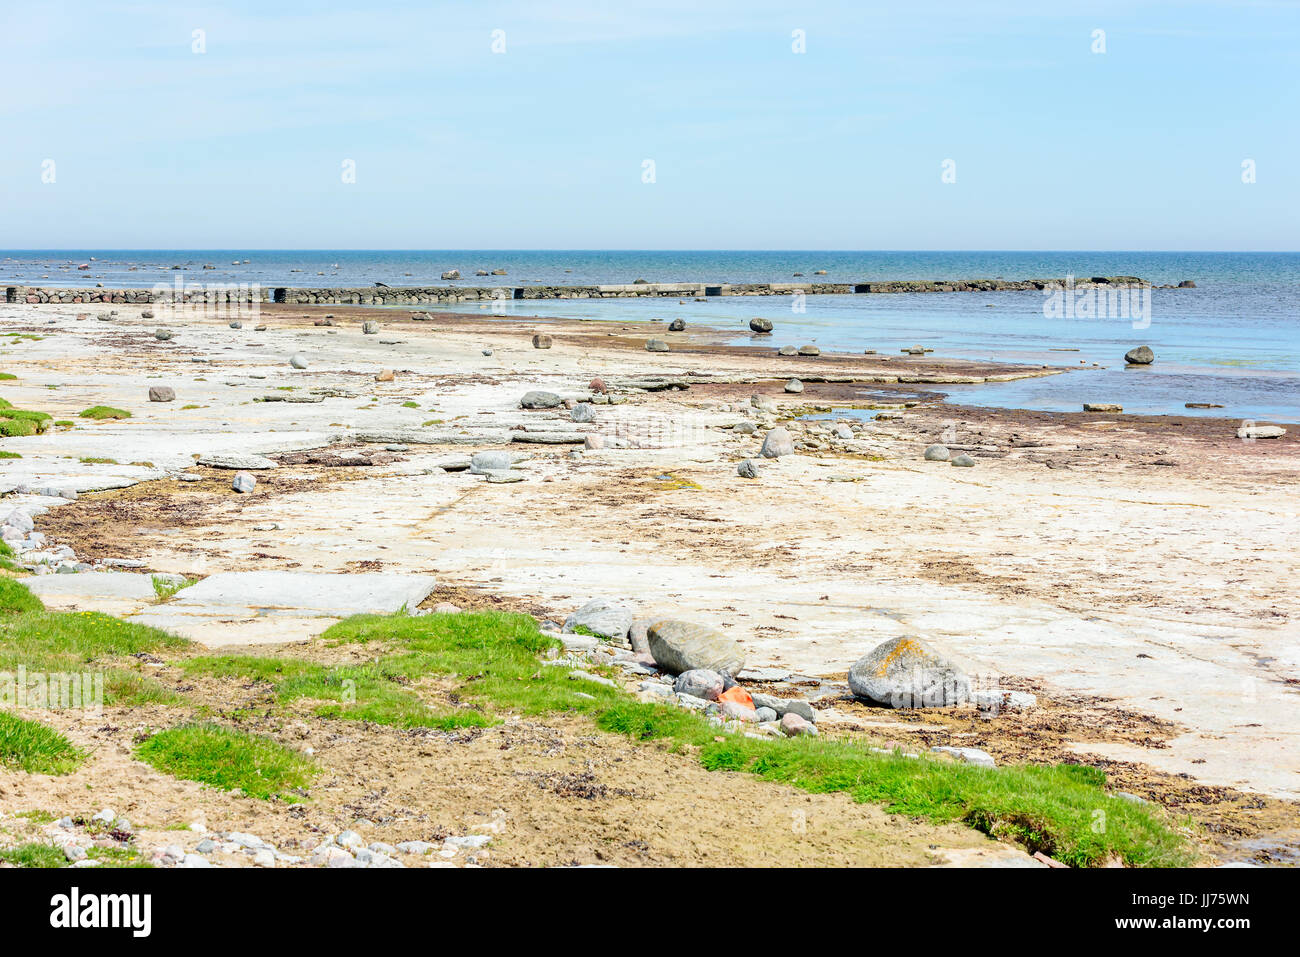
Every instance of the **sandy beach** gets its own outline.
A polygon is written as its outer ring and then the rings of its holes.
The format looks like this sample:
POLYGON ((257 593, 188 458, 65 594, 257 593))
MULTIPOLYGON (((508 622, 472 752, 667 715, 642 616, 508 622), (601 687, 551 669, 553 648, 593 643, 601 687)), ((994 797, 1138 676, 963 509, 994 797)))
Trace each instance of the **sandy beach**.
MULTIPOLYGON (((1059 370, 898 355, 779 356, 757 336, 749 346, 721 345, 723 333, 698 326, 667 333, 665 324, 522 319, 325 306, 267 306, 236 330, 224 318, 124 307, 108 322, 98 306, 1 304, 6 331, 21 333, 0 357, 6 400, 77 425, 3 443, 23 457, 0 463, 3 488, 75 487, 80 497, 39 515, 35 527, 84 562, 193 577, 250 570, 431 575, 438 584, 426 602, 512 608, 557 622, 592 598, 618 599, 642 612, 703 621, 742 642, 752 676, 813 695, 822 729, 912 744, 982 747, 999 761, 1078 761, 1106 769, 1118 787, 1198 820, 1201 843, 1223 858, 1295 854, 1300 787, 1300 602, 1292 585, 1300 571, 1295 544, 1300 457, 1294 425, 1280 439, 1240 440, 1230 420, 984 409, 941 402, 945 382, 995 381, 1059 370), (844 686, 846 669, 882 640, 913 634, 964 666, 984 686, 1033 691, 1039 707, 1017 714, 898 712, 861 705, 844 686), (529 389, 587 401, 597 375, 610 387, 588 423, 575 423, 568 408, 521 410, 529 389), (522 481, 495 484, 464 471, 461 461, 486 448, 518 452, 522 481), (195 462, 222 453, 276 458, 247 496, 231 490, 231 472, 195 462), (800 444, 795 455, 756 458, 765 431, 783 424, 800 444), (976 459, 974 469, 923 460, 924 448, 939 441, 976 459), (129 419, 88 422, 77 413, 98 404, 132 411, 129 419), (174 388, 174 401, 149 402, 150 386, 174 388), (757 480, 736 474, 747 457, 760 463, 757 480), (646 352, 649 337, 668 342, 670 352, 646 352), (534 349, 533 334, 552 336, 551 349, 534 349)), ((42 596, 48 606, 136 614, 209 647, 309 642, 328 618, 205 617, 73 585, 84 573, 42 596)))

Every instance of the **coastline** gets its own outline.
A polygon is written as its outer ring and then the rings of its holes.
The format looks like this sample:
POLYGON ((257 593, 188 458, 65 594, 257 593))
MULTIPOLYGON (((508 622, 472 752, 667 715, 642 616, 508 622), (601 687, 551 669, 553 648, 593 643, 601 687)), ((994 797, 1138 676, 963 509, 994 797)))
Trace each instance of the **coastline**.
POLYGON ((25 457, 2 465, 26 484, 127 485, 50 509, 37 526, 86 557, 140 560, 149 571, 200 575, 242 567, 347 571, 362 560, 388 571, 435 574, 441 587, 494 597, 558 619, 593 596, 621 595, 640 605, 670 606, 742 636, 756 664, 833 683, 867 646, 912 631, 983 672, 1035 689, 1045 704, 1037 717, 973 723, 875 713, 828 691, 829 727, 982 746, 1001 759, 1074 755, 1117 769, 1129 789, 1194 804, 1186 779, 1217 794, 1217 810, 1254 835, 1240 794, 1265 794, 1263 815, 1293 813, 1300 739, 1288 677, 1287 630, 1299 610, 1287 587, 1298 569, 1285 532, 1296 520, 1286 495, 1259 496, 1300 482, 1293 427, 1281 439, 1240 443, 1235 420, 999 410, 937 402, 944 383, 1060 373, 1053 370, 908 356, 774 357, 772 349, 718 343, 735 332, 698 327, 667 334, 661 324, 519 319, 440 312, 420 321, 359 307, 262 307, 265 333, 189 316, 79 321, 75 307, 14 305, 6 327, 47 337, 10 348, 1 393, 20 407, 45 409, 61 420, 97 402, 134 410, 132 419, 4 442, 25 457), (498 448, 513 429, 570 430, 566 412, 521 413, 517 399, 530 388, 580 395, 597 374, 627 401, 595 408, 624 434, 661 420, 687 426, 668 441, 568 455, 573 445, 508 444, 531 455, 520 484, 471 486, 435 463, 465 452, 449 432, 498 448), (219 473, 193 466, 193 455, 237 448, 269 455, 302 448, 357 447, 346 438, 385 430, 448 438, 374 467, 285 465, 248 500, 231 493, 219 473), (755 393, 770 398, 799 433, 811 446, 765 466, 757 483, 735 476, 735 463, 756 449, 756 438, 733 433, 755 393), (847 442, 800 423, 827 410, 870 404, 898 416, 870 420, 847 442), (920 450, 948 429, 978 462, 971 471, 920 461, 920 450), (314 388, 336 392, 306 403, 257 401, 314 388), (152 378, 176 388, 176 403, 147 403, 152 378), (308 370, 290 370, 289 354, 309 352, 308 370), (80 458, 109 458, 146 465, 84 465, 80 458), (531 347, 535 329, 553 337, 551 350, 531 347), (668 340, 671 352, 645 352, 648 337, 668 340), (360 323, 379 319, 381 332, 364 336, 360 323), (792 376, 805 385, 797 395, 783 391, 792 376), (176 333, 164 342, 152 334, 162 324, 176 333), (177 482, 181 470, 201 475, 201 482, 177 482), (387 367, 394 381, 373 381, 387 367))

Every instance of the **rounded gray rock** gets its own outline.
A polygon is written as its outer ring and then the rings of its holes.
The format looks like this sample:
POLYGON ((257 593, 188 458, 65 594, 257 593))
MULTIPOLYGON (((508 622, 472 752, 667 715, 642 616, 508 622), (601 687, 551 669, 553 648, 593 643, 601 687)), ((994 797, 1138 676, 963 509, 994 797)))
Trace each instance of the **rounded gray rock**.
POLYGON ((977 464, 972 457, 964 453, 953 457, 950 461, 950 465, 957 467, 962 467, 966 468, 973 467, 977 464))
POLYGON ((773 330, 773 324, 770 319, 759 317, 754 317, 749 322, 749 328, 756 333, 767 334, 773 330))
POLYGON ((950 457, 950 453, 948 449, 945 445, 936 443, 929 446, 925 449, 924 456, 924 460, 941 462, 948 461, 950 457))
POLYGON ((674 693, 685 694, 698 698, 714 701, 723 693, 724 685, 722 676, 716 672, 708 669, 691 669, 678 675, 673 685, 674 693))
POLYGON ((540 390, 533 390, 526 393, 521 400, 521 406, 526 409, 540 409, 555 408, 563 404, 560 396, 554 393, 540 390))
POLYGON ((256 484, 256 480, 254 476, 248 472, 243 471, 236 473, 232 481, 232 489, 241 493, 248 493, 253 491, 256 484))
POLYGON ((746 459, 737 466, 737 474, 741 477, 749 479, 757 479, 759 476, 758 468, 752 459, 746 459))
POLYGON ((695 669, 703 669, 735 675, 744 667, 744 652, 739 643, 718 631, 695 623, 674 619, 662 619, 654 622, 647 628, 647 637, 651 655, 663 670, 676 674, 695 669))
POLYGON ((1153 363, 1155 357, 1153 352, 1149 346, 1143 345, 1129 350, 1124 357, 1126 363, 1136 365, 1148 365, 1153 363))
POLYGON ((948 707, 964 703, 971 698, 970 679, 958 666, 934 652, 911 635, 885 641, 856 662, 848 672, 848 685, 857 698, 896 708, 948 707))
POLYGON ((788 430, 782 427, 778 427, 769 431, 764 440, 761 450, 761 455, 766 458, 777 458, 781 456, 793 454, 795 450, 794 440, 788 430))
POLYGON ((786 384, 784 388, 784 392, 795 394, 804 392, 804 385, 798 378, 791 378, 786 384))

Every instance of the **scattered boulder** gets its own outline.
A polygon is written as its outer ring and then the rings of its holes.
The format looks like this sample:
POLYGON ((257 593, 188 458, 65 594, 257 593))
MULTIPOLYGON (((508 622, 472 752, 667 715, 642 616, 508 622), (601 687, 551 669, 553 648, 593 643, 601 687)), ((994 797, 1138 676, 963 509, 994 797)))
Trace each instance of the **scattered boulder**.
POLYGON ((896 708, 948 707, 964 703, 971 698, 970 681, 966 674, 957 666, 928 648, 912 635, 885 641, 856 662, 847 673, 850 691, 858 698, 896 708))
POLYGON ((369 335, 379 334, 380 329, 379 323, 377 321, 369 320, 362 323, 362 334, 369 335))
POLYGON ((521 407, 525 409, 547 409, 559 407, 562 403, 561 397, 555 393, 539 390, 533 390, 526 393, 521 400, 521 407))
POLYGON ((972 699, 978 709, 989 714, 995 715, 1003 711, 1021 711, 1036 707, 1037 699, 1033 693, 999 689, 988 689, 972 693, 972 699))
POLYGON ((762 334, 770 334, 773 329, 773 324, 770 319, 759 317, 754 317, 749 322, 749 328, 754 332, 762 334))
POLYGON ((379 382, 391 382, 395 380, 395 370, 389 369, 384 369, 377 373, 374 378, 374 381, 379 382))
POLYGON ((1082 408, 1084 412, 1103 413, 1122 413, 1123 409, 1121 405, 1113 403, 1084 403, 1082 408))
POLYGON ((564 633, 574 633, 580 626, 595 635, 620 642, 626 642, 629 630, 635 617, 633 611, 628 607, 606 599, 597 599, 590 601, 567 617, 563 626, 564 633))
POLYGON ((592 404, 581 402, 574 405, 570 413, 571 421, 578 423, 589 423, 594 421, 594 412, 592 404))
POLYGON ((794 454, 795 446, 793 438, 787 429, 783 427, 778 427, 769 431, 765 437, 761 450, 761 455, 766 458, 777 458, 781 456, 794 454))
POLYGON ((820 355, 820 349, 814 345, 806 344, 798 348, 798 355, 806 357, 815 357, 820 355))
POLYGON ((513 457, 511 453, 504 451, 481 451, 471 456, 469 473, 483 475, 496 471, 507 471, 511 469, 513 464, 513 457))
POLYGON ((145 319, 150 319, 154 318, 154 312, 150 310, 143 310, 141 313, 141 317, 145 319))
POLYGON ((655 661, 663 670, 676 674, 696 669, 704 669, 734 675, 744 667, 744 653, 739 643, 718 631, 695 623, 674 619, 663 619, 653 622, 647 629, 648 646, 655 661))
POLYGON ((584 450, 598 450, 605 448, 605 441, 603 436, 598 434, 589 434, 584 440, 584 450))
POLYGON ((1154 353, 1148 346, 1144 345, 1129 350, 1124 357, 1126 363, 1136 365, 1150 365, 1154 360, 1154 353))
POLYGON ((653 623, 653 619, 637 619, 632 622, 628 632, 628 640, 634 652, 648 663, 653 663, 653 659, 650 653, 648 637, 649 626, 653 623))
POLYGON ((232 489, 237 492, 242 493, 249 493, 254 490, 256 483, 255 477, 250 473, 246 471, 241 471, 236 473, 232 481, 232 489))
POLYGON ((956 467, 970 468, 976 465, 974 458, 967 454, 963 453, 950 459, 950 465, 956 467))
POLYGON ((1196 288, 1196 283, 1191 280, 1183 280, 1178 283, 1177 288, 1196 288))
POLYGON ((229 324, 229 328, 239 330, 237 329, 242 329, 242 322, 238 321, 231 321, 229 324))
POLYGON ((176 396, 173 388, 166 386, 150 386, 148 393, 149 401, 154 402, 170 402, 175 400, 176 396))
POLYGON ((308 364, 306 358, 301 354, 294 354, 290 359, 290 364, 293 368, 303 370, 307 368, 308 364))
POLYGON ((662 340, 656 339, 648 339, 645 344, 646 351, 655 352, 669 352, 670 348, 668 343, 662 340))
POLYGON ((458 269, 454 269, 443 272, 441 275, 441 280, 459 280, 461 276, 458 269))
POLYGON ((778 348, 778 355, 785 357, 793 357, 798 355, 798 351, 796 347, 792 345, 786 345, 778 348))
POLYGON ((1272 439, 1279 438, 1286 434, 1286 429, 1278 426, 1260 426, 1251 424, 1243 426, 1236 431, 1237 437, 1241 439, 1272 439))
POLYGON ((804 392, 804 385, 798 378, 792 378, 785 384, 784 391, 787 393, 797 394, 804 392))
POLYGON ((944 462, 949 460, 950 456, 950 452, 945 445, 936 443, 929 446, 925 449, 924 455, 924 459, 928 461, 944 462))
POLYGON ((597 376, 590 381, 588 387, 591 392, 598 394, 608 394, 608 389, 605 382, 601 377, 597 376))
POLYGON ((160 341, 166 341, 172 339, 173 335, 172 330, 165 328, 157 328, 154 334, 156 339, 160 341))
POLYGON ((749 479, 757 479, 759 476, 758 468, 752 459, 744 459, 737 467, 737 474, 741 477, 749 479))
POLYGON ((717 700, 722 694, 724 690, 724 682, 722 676, 716 672, 708 669, 691 669, 678 675, 673 685, 673 692, 713 701, 717 700))
POLYGON ((667 330, 676 332, 683 331, 686 327, 685 319, 677 318, 670 322, 667 330))
POLYGON ((539 333, 532 336, 532 344, 535 349, 548 349, 552 348, 553 338, 549 335, 539 333))

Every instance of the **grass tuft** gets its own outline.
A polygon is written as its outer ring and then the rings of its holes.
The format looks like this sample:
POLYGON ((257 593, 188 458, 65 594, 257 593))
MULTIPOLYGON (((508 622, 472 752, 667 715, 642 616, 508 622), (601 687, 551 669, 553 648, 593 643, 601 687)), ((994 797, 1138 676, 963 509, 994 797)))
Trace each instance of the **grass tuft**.
POLYGON ((88 408, 79 413, 80 417, 85 418, 98 420, 113 419, 125 419, 131 417, 131 413, 127 411, 107 406, 100 405, 88 408))
POLYGON ((296 802, 318 772, 317 766, 309 758, 267 737, 224 727, 213 723, 193 723, 159 732, 137 746, 136 753, 141 760, 159 770, 183 779, 196 781, 227 791, 237 789, 248 795, 263 799, 278 797, 296 802))
POLYGON ((21 718, 0 710, 0 766, 25 772, 53 775, 67 774, 76 769, 84 760, 85 754, 59 732, 37 722, 21 718))

